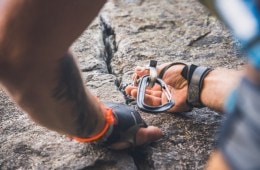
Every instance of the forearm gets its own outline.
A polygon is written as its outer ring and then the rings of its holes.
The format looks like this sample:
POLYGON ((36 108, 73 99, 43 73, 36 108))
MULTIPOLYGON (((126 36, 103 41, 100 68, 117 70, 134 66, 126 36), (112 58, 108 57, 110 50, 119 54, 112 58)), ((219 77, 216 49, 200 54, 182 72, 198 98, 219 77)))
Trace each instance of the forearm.
POLYGON ((48 128, 68 135, 84 137, 94 134, 103 127, 104 121, 104 115, 97 101, 84 87, 77 67, 71 55, 67 54, 56 62, 48 64, 48 67, 44 64, 36 66, 33 66, 27 70, 15 71, 9 75, 11 79, 4 79, 2 82, 5 87, 14 100, 29 114, 34 121, 48 128))
POLYGON ((62 57, 67 51, 69 47, 73 42, 86 28, 98 14, 100 9, 107 0, 98 0, 94 1, 90 0, 78 0, 74 1, 68 0, 21 0, 17 1, 3 0, 0 3, 0 66, 10 65, 12 66, 14 59, 16 62, 16 66, 20 65, 24 65, 23 61, 28 60, 32 62, 40 62, 47 59, 52 60, 55 58, 62 57))
POLYGON ((100 130, 104 124, 104 120, 103 111, 96 101, 84 87, 80 75, 79 71, 71 55, 66 52, 71 43, 77 38, 97 14, 105 1, 101 0, 97 1, 83 0, 72 1, 68 0, 47 1, 35 0, 27 0, 15 1, 3 0, 0 5, 0 79, 1 83, 16 102, 37 122, 50 129, 66 134, 74 136, 85 137, 94 134, 100 130))
POLYGON ((223 111, 224 105, 225 102, 227 97, 230 93, 236 86, 244 73, 244 71, 239 71, 227 69, 215 69, 210 72, 205 78, 203 83, 203 87, 201 93, 201 100, 204 105, 215 110, 219 111, 223 111))

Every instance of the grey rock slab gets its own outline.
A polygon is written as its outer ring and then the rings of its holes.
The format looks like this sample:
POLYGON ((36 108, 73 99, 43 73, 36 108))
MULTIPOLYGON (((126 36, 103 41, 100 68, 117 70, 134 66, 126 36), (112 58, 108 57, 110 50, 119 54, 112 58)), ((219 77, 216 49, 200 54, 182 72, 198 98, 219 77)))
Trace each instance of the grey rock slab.
MULTIPOLYGON (((244 57, 238 49, 238 44, 232 38, 232 36, 222 23, 195 0, 146 0, 139 4, 134 4, 128 5, 111 1, 107 3, 101 15, 102 21, 112 29, 114 34, 114 39, 113 46, 116 46, 111 62, 112 73, 121 79, 123 83, 130 83, 134 67, 140 65, 144 66, 148 64, 151 59, 159 60, 159 64, 167 62, 173 62, 180 61, 189 64, 194 64, 206 66, 214 68, 221 67, 240 69, 244 63, 244 57)), ((137 166, 141 169, 203 169, 206 162, 215 145, 219 127, 222 116, 215 112, 208 109, 195 109, 191 112, 176 114, 165 114, 153 115, 146 113, 141 114, 149 124, 159 126, 165 134, 164 138, 133 155, 137 166)))
POLYGON ((82 72, 107 73, 108 73, 107 66, 107 65, 104 58, 104 45, 102 41, 102 32, 100 28, 100 26, 99 19, 95 19, 93 22, 81 35, 73 44, 71 48, 71 50, 78 62, 79 68, 80 68, 82 72))
POLYGON ((124 152, 112 152, 106 149, 98 147, 92 144, 80 143, 71 140, 65 136, 46 129, 36 124, 9 99, 1 89, 0 94, 0 113, 1 117, 0 130, 1 135, 0 140, 0 169, 75 169, 111 169, 111 170, 127 168, 133 170, 137 169, 132 157, 124 152))
POLYGON ((149 59, 156 59, 162 63, 166 62, 181 61, 215 67, 221 66, 230 67, 234 67, 241 64, 241 60, 237 60, 237 56, 240 56, 239 51, 234 48, 234 44, 229 33, 220 22, 202 7, 199 3, 194 0, 190 1, 176 0, 164 0, 160 1, 152 0, 150 1, 144 1, 141 6, 137 5, 132 5, 127 7, 114 5, 112 2, 108 3, 102 15, 106 22, 112 27, 116 34, 116 41, 117 51, 112 60, 112 65, 114 73, 119 74, 126 72, 136 66, 139 65, 147 64, 149 59))
MULTIPOLYGON (((232 36, 221 23, 198 3, 194 0, 115 0, 108 2, 100 14, 72 46, 71 50, 75 55, 82 73, 84 83, 92 93, 104 101, 124 102, 124 96, 119 92, 118 87, 120 83, 128 83, 132 81, 131 77, 134 67, 148 64, 150 59, 157 59, 159 63, 179 61, 212 67, 241 68, 245 60, 237 48, 237 43, 232 40, 232 36)), ((160 127, 164 133, 164 137, 158 141, 129 152, 124 151, 120 152, 112 151, 89 144, 78 143, 70 140, 64 136, 48 130, 37 125, 10 100, 2 90, 0 96, 0 169, 131 169, 203 169, 206 162, 216 143, 216 137, 222 116, 208 108, 196 109, 187 113, 174 114, 164 113, 156 115, 140 112, 148 124, 160 127)))

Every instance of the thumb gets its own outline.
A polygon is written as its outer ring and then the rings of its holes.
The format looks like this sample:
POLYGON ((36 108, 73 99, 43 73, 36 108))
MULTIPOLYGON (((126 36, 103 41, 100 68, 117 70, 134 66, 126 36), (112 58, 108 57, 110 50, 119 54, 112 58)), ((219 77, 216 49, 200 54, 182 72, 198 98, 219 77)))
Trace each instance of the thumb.
POLYGON ((162 131, 157 127, 153 126, 149 126, 146 128, 140 128, 137 133, 136 136, 136 145, 143 145, 143 144, 155 141, 161 138, 163 135, 162 131))
MULTIPOLYGON (((162 132, 158 127, 150 126, 146 127, 148 128, 141 128, 137 131, 136 136, 136 145, 143 145, 143 144, 158 140, 159 139, 163 136, 162 132)), ((110 148, 117 150, 119 150, 127 148, 130 146, 129 142, 118 142, 111 145, 110 148)))

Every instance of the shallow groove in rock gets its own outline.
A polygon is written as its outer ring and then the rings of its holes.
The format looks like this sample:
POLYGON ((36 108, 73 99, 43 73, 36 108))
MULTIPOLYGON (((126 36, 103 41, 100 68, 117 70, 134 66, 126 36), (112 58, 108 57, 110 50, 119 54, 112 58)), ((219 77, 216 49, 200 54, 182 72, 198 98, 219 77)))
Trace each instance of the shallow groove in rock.
POLYGON ((194 44, 198 41, 206 37, 206 36, 212 32, 209 31, 207 32, 202 35, 198 37, 194 40, 190 41, 191 42, 187 45, 189 46, 193 46, 193 44, 194 44))

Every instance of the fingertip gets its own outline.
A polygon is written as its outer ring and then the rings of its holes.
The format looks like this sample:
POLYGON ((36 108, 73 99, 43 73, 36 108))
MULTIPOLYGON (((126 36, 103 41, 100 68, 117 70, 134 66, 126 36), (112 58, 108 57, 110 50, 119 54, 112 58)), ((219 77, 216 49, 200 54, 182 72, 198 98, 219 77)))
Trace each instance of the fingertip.
POLYGON ((140 128, 138 132, 137 131, 136 141, 137 145, 143 145, 143 144, 155 141, 161 138, 163 135, 162 131, 157 127, 153 126, 149 126, 146 128, 140 128))
POLYGON ((137 87, 133 86, 127 86, 125 89, 126 94, 131 96, 135 98, 137 97, 137 87))
POLYGON ((151 133, 155 134, 152 136, 154 136, 153 140, 157 140, 161 138, 163 135, 163 134, 160 128, 154 126, 150 126, 147 128, 150 128, 150 133, 151 133))
POLYGON ((136 67, 135 67, 134 71, 137 72, 141 71, 143 68, 144 67, 138 66, 136 67))
POLYGON ((131 94, 132 97, 136 98, 137 96, 137 89, 132 89, 131 94))
POLYGON ((135 74, 140 77, 145 75, 149 73, 149 70, 145 68, 147 67, 145 67, 137 66, 134 70, 135 74))
POLYGON ((127 86, 125 89, 125 91, 127 95, 131 95, 131 91, 136 88, 138 87, 132 86, 127 86))

